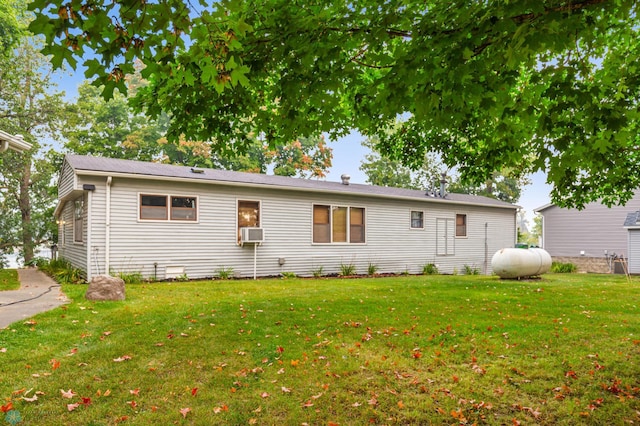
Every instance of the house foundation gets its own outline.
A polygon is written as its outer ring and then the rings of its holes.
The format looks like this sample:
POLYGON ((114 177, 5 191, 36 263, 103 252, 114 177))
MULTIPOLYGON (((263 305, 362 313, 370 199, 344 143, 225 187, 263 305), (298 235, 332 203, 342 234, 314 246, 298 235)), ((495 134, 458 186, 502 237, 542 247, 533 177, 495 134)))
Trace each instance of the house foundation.
POLYGON ((561 256, 552 256, 552 262, 571 263, 577 266, 577 272, 588 273, 625 273, 622 271, 618 272, 619 268, 615 268, 615 263, 605 257, 595 257, 579 256, 575 257, 561 256))

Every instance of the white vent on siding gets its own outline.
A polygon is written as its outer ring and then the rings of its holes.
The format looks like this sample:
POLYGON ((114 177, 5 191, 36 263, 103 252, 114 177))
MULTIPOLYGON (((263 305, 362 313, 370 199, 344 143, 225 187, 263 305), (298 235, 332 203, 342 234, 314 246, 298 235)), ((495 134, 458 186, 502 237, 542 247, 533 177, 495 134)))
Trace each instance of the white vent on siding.
POLYGON ((165 278, 167 279, 176 278, 184 275, 185 273, 185 267, 183 266, 167 266, 165 269, 165 278))

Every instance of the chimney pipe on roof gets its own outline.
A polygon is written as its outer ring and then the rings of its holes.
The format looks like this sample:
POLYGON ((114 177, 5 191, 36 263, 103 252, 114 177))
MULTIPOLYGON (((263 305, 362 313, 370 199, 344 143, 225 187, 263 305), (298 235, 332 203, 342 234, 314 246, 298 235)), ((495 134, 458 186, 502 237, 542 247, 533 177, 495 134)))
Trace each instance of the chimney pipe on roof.
POLYGON ((346 174, 342 174, 341 176, 341 180, 343 185, 349 185, 350 177, 350 175, 346 174))
POLYGON ((441 198, 445 198, 446 196, 446 185, 447 181, 446 178, 446 174, 444 171, 442 174, 441 172, 440 189, 440 196, 441 198))

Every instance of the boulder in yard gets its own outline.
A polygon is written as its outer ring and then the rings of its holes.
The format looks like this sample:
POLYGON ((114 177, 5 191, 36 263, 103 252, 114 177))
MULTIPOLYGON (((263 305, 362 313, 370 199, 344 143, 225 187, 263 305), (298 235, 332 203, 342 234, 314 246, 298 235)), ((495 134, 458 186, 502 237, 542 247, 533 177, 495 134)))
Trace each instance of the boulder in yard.
POLYGON ((125 284, 123 279, 116 277, 103 275, 99 275, 92 278, 84 298, 88 300, 125 300, 125 284))

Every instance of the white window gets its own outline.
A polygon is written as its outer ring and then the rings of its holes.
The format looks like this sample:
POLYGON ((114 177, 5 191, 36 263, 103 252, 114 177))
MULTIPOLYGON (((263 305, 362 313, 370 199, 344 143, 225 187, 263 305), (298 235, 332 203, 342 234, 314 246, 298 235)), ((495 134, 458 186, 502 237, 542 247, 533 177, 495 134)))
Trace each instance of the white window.
POLYGON ((358 207, 335 206, 325 205, 313 205, 313 220, 312 241, 315 243, 357 243, 361 244, 366 242, 365 229, 365 209, 358 207))
POLYGON ((256 201, 238 200, 237 205, 237 240, 239 245, 241 241, 241 228, 248 227, 259 228, 261 223, 261 210, 260 201, 256 201))

